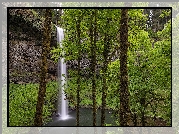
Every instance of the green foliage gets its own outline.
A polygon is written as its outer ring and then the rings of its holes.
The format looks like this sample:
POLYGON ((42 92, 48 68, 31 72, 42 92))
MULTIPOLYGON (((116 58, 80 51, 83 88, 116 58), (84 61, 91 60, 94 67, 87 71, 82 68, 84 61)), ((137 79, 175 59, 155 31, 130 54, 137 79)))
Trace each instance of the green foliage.
POLYGON ((141 9, 130 9, 128 13, 129 15, 129 22, 128 20, 129 26, 129 35, 131 34, 136 35, 134 34, 138 33, 139 30, 141 30, 145 29, 145 22, 146 22, 148 18, 147 19, 147 14, 143 14, 143 11, 145 10, 141 9))
MULTIPOLYGON (((81 79, 81 83, 80 98, 82 98, 84 99, 81 99, 80 104, 83 108, 84 107, 92 106, 92 95, 91 86, 92 88, 91 82, 92 84, 91 80, 89 80, 81 79), (87 93, 89 94, 86 94, 87 93)), ((76 93, 77 89, 77 85, 76 83, 77 77, 74 77, 70 79, 67 82, 67 89, 65 91, 67 94, 67 96, 69 100, 69 104, 71 107, 75 107, 76 105, 77 98, 76 97, 77 91, 76 93)), ((101 95, 100 91, 101 85, 100 81, 97 81, 98 84, 97 85, 98 89, 97 87, 97 105, 100 106, 101 104, 101 95)))
POLYGON ((19 126, 24 125, 22 126, 34 125, 32 124, 33 120, 33 116, 35 113, 36 102, 37 96, 37 85, 20 86, 15 84, 11 84, 10 87, 9 99, 10 111, 9 116, 10 114, 10 126, 19 126), (30 94, 29 92, 30 90, 30 94), (32 92, 33 91, 35 92, 32 92), (27 117, 29 118, 26 118, 27 117))
POLYGON ((159 17, 163 18, 171 15, 171 10, 162 10, 162 12, 159 17))
POLYGON ((171 32, 171 23, 169 22, 163 30, 157 33, 157 37, 161 39, 161 41, 156 42, 154 46, 156 47, 152 48, 151 46, 150 39, 146 31, 141 31, 141 33, 138 33, 142 36, 137 36, 137 40, 132 40, 132 38, 129 38, 129 42, 130 41, 135 44, 137 43, 139 44, 132 48, 134 49, 134 47, 136 51, 130 51, 129 54, 129 65, 130 63, 129 70, 130 85, 131 99, 131 108, 133 112, 139 111, 144 112, 146 116, 149 112, 149 111, 153 111, 152 115, 162 116, 165 119, 169 122, 170 122, 171 114, 171 103, 170 105, 171 99, 171 95, 170 97, 171 91, 171 40, 170 36, 171 32), (151 106, 153 110, 150 109, 151 106), (143 43, 144 41, 145 39, 145 43, 143 43), (145 104, 144 102, 145 99, 145 104))
POLYGON ((119 103, 119 96, 117 94, 118 94, 118 90, 120 85, 120 73, 119 75, 120 65, 119 60, 115 60, 117 61, 112 62, 108 65, 107 74, 107 84, 108 88, 107 93, 107 106, 113 109, 118 109, 119 103), (116 95, 114 96, 115 93, 116 95), (111 104, 113 105, 110 105, 111 104))
POLYGON ((36 18, 38 15, 38 13, 34 10, 32 8, 32 13, 36 18))
MULTIPOLYGON (((92 83, 91 79, 85 80, 87 79, 82 79, 81 82, 80 98, 81 98, 80 102, 80 106, 83 107, 91 107, 93 103, 92 100, 92 93, 91 89, 92 87, 91 83, 92 83)), ((116 109, 118 105, 119 101, 119 98, 116 96, 115 98, 114 96, 117 92, 118 87, 116 86, 117 82, 114 81, 114 78, 113 81, 111 80, 108 81, 108 84, 112 87, 109 87, 109 89, 106 101, 107 105, 106 109, 107 108, 112 109, 116 109), (113 86, 112 86, 109 84, 111 81, 113 86)), ((77 92, 76 92, 77 90, 76 77, 75 77, 68 79, 67 84, 67 89, 65 91, 69 100, 69 106, 74 107, 76 106, 76 102, 77 100, 76 96, 77 92)), ((97 97, 96 99, 98 108, 101 107, 102 103, 102 80, 98 79, 96 81, 96 89, 97 97)))
MULTIPOLYGON (((90 53, 90 40, 89 31, 90 15, 92 14, 93 10, 90 9, 86 10, 70 9, 66 9, 64 10, 64 14, 62 17, 63 20, 65 20, 62 26, 65 30, 65 38, 62 43, 65 54, 63 57, 67 60, 77 59, 78 53, 79 48, 84 54, 88 54, 89 57, 90 53), (77 18, 80 17, 80 21, 81 21, 80 25, 81 35, 80 33, 81 39, 81 46, 80 49, 77 43, 77 37, 76 26, 77 18)), ((98 10, 97 26, 97 30, 99 34, 99 38, 98 38, 96 43, 97 47, 97 60, 100 60, 101 58, 100 56, 103 51, 104 47, 104 34, 107 34, 111 38, 110 41, 111 47, 110 45, 111 50, 114 49, 115 45, 117 42, 116 36, 118 33, 119 28, 118 23, 120 19, 120 15, 120 10, 111 10, 110 8, 110 12, 106 9, 102 9, 104 10, 98 10), (107 25, 110 23, 112 25, 107 25), (119 16, 119 17, 115 17, 118 16, 119 16)), ((54 48, 51 52, 53 54, 52 58, 57 59, 59 58, 61 51, 58 45, 58 48, 54 48)))
MULTIPOLYGON (((35 114, 35 110, 37 102, 38 89, 39 85, 37 84, 27 84, 23 85, 19 84, 12 84, 11 82, 10 86, 9 91, 9 121, 10 119, 9 125, 12 126, 33 126, 34 118, 35 114)), ((57 83, 53 82, 51 82, 47 84, 47 89, 44 107, 43 116, 43 122, 44 124, 48 122, 49 122, 49 118, 52 114, 52 111, 56 108, 55 105, 54 105, 57 99, 58 90, 57 83)))
POLYGON ((112 126, 112 124, 107 124, 106 122, 105 126, 112 126))
POLYGON ((63 57, 62 54, 63 50, 58 44, 58 47, 57 48, 53 47, 50 53, 52 54, 51 59, 52 59, 56 62, 58 62, 59 57, 63 57))
MULTIPOLYGON (((129 9, 129 32, 128 39, 129 43, 128 60, 129 87, 130 91, 130 104, 132 112, 135 112, 140 118, 143 114, 146 116, 160 116, 170 122, 171 114, 170 104, 171 98, 171 37, 170 39, 171 31, 171 20, 167 23, 162 31, 155 32, 151 29, 146 30, 145 25, 148 18, 144 13, 144 9, 129 9), (153 40, 157 38, 157 42, 153 40)), ((90 59, 90 47, 89 30, 90 16, 94 10, 89 9, 85 10, 71 9, 73 10, 65 9, 62 19, 65 20, 62 26, 65 30, 65 38, 63 42, 63 49, 66 54, 62 56, 67 60, 77 59, 79 50, 88 58, 90 59), (81 43, 81 47, 77 44, 76 27, 76 22, 80 20, 77 19, 80 18, 81 43)), ((96 50, 98 64, 103 65, 104 59, 103 52, 106 44, 105 40, 107 36, 109 40, 109 48, 108 57, 117 48, 118 48, 120 40, 118 35, 120 27, 120 18, 121 10, 98 10, 97 23, 98 38, 96 43, 97 47, 97 52, 96 50)), ((114 61, 109 61, 107 68, 107 99, 106 97, 107 108, 118 109, 119 107, 119 98, 117 95, 119 94, 120 78, 120 63, 119 59, 114 61)), ((92 106, 92 88, 91 84, 92 82, 90 78, 82 79, 81 83, 80 98, 81 98, 80 105, 82 106, 92 106)), ((70 102, 70 106, 74 107, 76 105, 77 77, 77 72, 73 70, 70 70, 70 75, 71 77, 68 81, 66 92, 70 102)), ((97 87, 97 98, 96 98, 98 107, 101 107, 102 89, 102 79, 96 79, 97 87)), ((51 52, 56 53, 57 58, 61 55, 57 54, 62 51, 59 49, 55 49, 51 52)), ((165 11, 161 13, 165 16, 170 15, 170 11, 165 11)), ((102 75, 102 70, 100 72, 102 75)))
POLYGON ((171 39, 171 33, 172 35, 171 30, 171 19, 169 22, 164 25, 164 29, 162 31, 158 31, 158 33, 157 33, 159 38, 166 41, 166 40, 170 41, 171 39))
POLYGON ((5 134, 9 134, 18 133, 20 131, 24 132, 22 133, 27 133, 29 131, 26 127, 26 129, 24 128, 19 128, 21 127, 17 128, 13 127, 9 128, 11 127, 7 127, 7 114, 9 111, 7 109, 7 86, 5 83, 2 87, 2 133, 5 134))

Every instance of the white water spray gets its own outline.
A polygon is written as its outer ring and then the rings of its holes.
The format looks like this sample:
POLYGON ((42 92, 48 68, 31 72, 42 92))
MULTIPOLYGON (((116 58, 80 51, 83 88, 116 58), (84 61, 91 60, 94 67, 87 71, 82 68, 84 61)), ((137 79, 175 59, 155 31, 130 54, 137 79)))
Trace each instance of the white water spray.
MULTIPOLYGON (((59 58, 58 63, 58 70, 57 68, 58 73, 59 87, 60 89, 59 90, 58 111, 58 115, 60 115, 60 119, 64 120, 68 118, 68 102, 67 102, 64 90, 66 85, 65 86, 66 81, 65 79, 67 78, 66 71, 66 63, 64 62, 64 58, 59 59, 61 58, 59 58)), ((57 41, 60 45, 60 47, 62 47, 62 43, 61 43, 64 37, 63 29, 58 27, 56 27, 57 29, 57 41)))

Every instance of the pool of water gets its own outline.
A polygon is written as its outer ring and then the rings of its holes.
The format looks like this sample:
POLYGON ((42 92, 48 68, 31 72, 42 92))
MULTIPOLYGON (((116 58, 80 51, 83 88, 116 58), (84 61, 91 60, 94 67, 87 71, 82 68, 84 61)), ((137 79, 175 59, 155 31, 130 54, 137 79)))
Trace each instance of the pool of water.
MULTIPOLYGON (((61 117, 55 115, 55 116, 52 117, 53 121, 47 124, 46 126, 69 126, 67 127, 72 126, 76 126, 76 110, 69 110, 69 114, 67 119, 63 120, 59 118, 61 117)), ((80 115, 79 120, 80 126, 93 126, 93 116, 92 109, 88 108, 80 108, 79 111, 80 115)), ((105 123, 110 124, 112 124, 112 126, 116 126, 116 125, 115 121, 117 120, 113 115, 113 111, 111 110, 105 110, 105 114, 106 120, 105 118, 105 123)), ((97 126, 101 126, 101 110, 99 109, 98 108, 97 113, 96 120, 97 126)))

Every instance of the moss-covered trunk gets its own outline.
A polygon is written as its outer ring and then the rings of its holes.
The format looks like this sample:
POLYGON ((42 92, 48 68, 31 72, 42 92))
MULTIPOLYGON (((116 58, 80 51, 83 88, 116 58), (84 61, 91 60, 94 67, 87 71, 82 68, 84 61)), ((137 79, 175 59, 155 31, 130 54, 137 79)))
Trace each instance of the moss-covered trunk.
POLYGON ((128 9, 121 9, 121 15, 120 32, 120 66, 120 90, 119 88, 120 96, 120 125, 123 126, 129 126, 130 124, 130 120, 131 120, 130 116, 131 116, 129 104, 129 98, 130 96, 128 86, 128 77, 127 60, 128 42, 128 9))
POLYGON ((106 32, 104 40, 104 46, 103 55, 104 61, 102 71, 103 76, 102 77, 103 82, 102 93, 102 103, 101 118, 101 126, 105 126, 105 110, 106 104, 107 88, 107 83, 106 81, 107 77, 106 72, 107 74, 108 59, 107 61, 109 50, 109 38, 106 32))
POLYGON ((96 39, 97 33, 96 35, 97 31, 97 22, 96 18, 97 14, 97 9, 94 10, 96 11, 92 11, 92 13, 90 21, 90 35, 91 51, 91 66, 92 82, 92 92, 93 108, 93 126, 96 126, 96 114, 97 110, 96 99, 96 39), (92 24, 92 22, 93 24, 93 18, 95 18, 94 23, 94 29, 92 24), (94 31, 94 35, 93 33, 94 31), (93 38, 94 36, 94 40, 93 38))
POLYGON ((81 86, 80 88, 81 81, 80 77, 81 77, 80 73, 81 71, 80 66, 81 56, 81 52, 80 37, 80 33, 81 33, 80 29, 80 25, 81 21, 80 18, 78 18, 76 26, 77 34, 77 38, 78 52, 78 74, 77 78, 78 76, 77 81, 77 113, 76 117, 77 115, 76 119, 76 123, 78 127, 79 125, 79 110, 80 96, 80 90, 81 86))
POLYGON ((45 18, 45 22, 43 32, 43 38, 42 51, 42 55, 41 72, 40 84, 39 88, 38 97, 36 108, 35 118, 34 123, 35 126, 42 126, 43 124, 42 120, 43 110, 43 106, 45 98, 46 89, 46 85, 47 81, 46 82, 47 76, 47 67, 48 69, 47 61, 47 57, 49 53, 50 48, 51 34, 51 20, 52 16, 51 9, 46 9, 45 18))

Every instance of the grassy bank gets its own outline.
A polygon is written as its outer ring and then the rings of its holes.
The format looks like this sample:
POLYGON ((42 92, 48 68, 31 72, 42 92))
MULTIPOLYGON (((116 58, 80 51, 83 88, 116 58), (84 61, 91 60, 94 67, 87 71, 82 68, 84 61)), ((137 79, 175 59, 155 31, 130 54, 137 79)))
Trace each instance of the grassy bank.
MULTIPOLYGON (((39 84, 13 84, 11 83, 9 87, 9 125, 12 126, 33 126, 35 113, 36 107, 37 99, 39 84)), ((49 82, 47 85, 45 101, 43 113, 43 122, 44 124, 50 121, 52 112, 56 109, 56 103, 58 92, 57 82, 49 82)))

